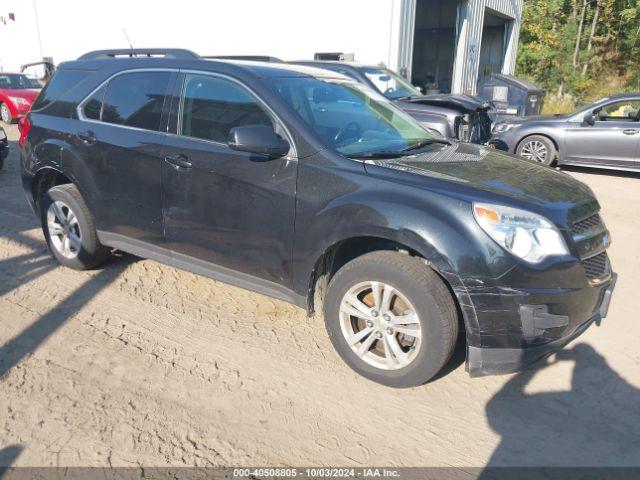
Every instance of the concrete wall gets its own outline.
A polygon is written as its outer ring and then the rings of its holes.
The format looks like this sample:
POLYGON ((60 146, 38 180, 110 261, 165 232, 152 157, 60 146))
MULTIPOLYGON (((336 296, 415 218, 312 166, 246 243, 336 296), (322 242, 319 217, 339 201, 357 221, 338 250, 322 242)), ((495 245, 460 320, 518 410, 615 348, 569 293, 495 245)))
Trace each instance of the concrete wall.
POLYGON ((0 23, 0 67, 6 71, 15 70, 22 64, 39 60, 42 55, 53 57, 56 63, 76 58, 89 50, 108 48, 127 48, 128 44, 122 30, 124 26, 135 47, 174 47, 191 49, 201 54, 267 54, 289 59, 311 59, 314 53, 337 51, 356 54, 356 60, 376 64, 382 62, 394 68, 398 66, 399 28, 402 0, 323 0, 319 2, 304 0, 217 0, 213 1, 191 0, 110 0, 0 0, 0 17, 12 12, 16 14, 16 22, 0 23), (41 34, 42 53, 38 45, 34 3, 37 8, 41 34))

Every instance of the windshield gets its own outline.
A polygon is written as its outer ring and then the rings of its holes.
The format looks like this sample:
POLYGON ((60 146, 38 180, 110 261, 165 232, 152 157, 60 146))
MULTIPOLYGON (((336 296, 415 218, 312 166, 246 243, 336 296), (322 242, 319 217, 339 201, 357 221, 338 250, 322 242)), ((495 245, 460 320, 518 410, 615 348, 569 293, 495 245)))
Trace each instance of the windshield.
POLYGON ((0 74, 0 88, 9 89, 26 89, 41 88, 41 86, 37 80, 29 78, 25 75, 19 74, 0 74))
POLYGON ((598 105, 606 102, 610 100, 610 98, 606 97, 601 99, 594 102, 593 101, 589 102, 582 102, 572 114, 576 114, 581 113, 588 110, 592 110, 596 108, 598 105))
POLYGON ((391 71, 386 69, 363 67, 359 69, 374 85, 379 92, 389 99, 394 100, 399 98, 408 97, 422 94, 419 90, 402 77, 391 71))
POLYGON ((396 107, 388 100, 365 85, 343 79, 329 79, 310 77, 303 78, 279 78, 274 80, 274 86, 279 96, 297 112, 305 123, 315 132, 326 145, 347 156, 355 156, 375 152, 399 152, 416 147, 435 138, 411 117, 396 107))

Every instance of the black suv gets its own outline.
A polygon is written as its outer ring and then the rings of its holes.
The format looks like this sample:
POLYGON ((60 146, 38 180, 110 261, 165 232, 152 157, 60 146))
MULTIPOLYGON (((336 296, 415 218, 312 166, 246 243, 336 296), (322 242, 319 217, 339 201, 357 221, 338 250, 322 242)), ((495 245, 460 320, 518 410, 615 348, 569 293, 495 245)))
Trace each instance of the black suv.
POLYGON ((64 265, 78 269, 96 268, 116 248, 288 301, 311 312, 321 304, 329 336, 343 359, 360 374, 388 386, 403 387, 421 384, 433 377, 449 359, 461 328, 466 332, 467 370, 473 375, 511 372, 558 349, 606 315, 614 281, 606 251, 610 239, 591 189, 561 172, 475 145, 448 142, 434 137, 390 101, 357 82, 334 72, 285 64, 206 60, 186 50, 97 51, 60 66, 21 125, 22 177, 28 200, 42 220, 43 232, 54 256, 64 265))

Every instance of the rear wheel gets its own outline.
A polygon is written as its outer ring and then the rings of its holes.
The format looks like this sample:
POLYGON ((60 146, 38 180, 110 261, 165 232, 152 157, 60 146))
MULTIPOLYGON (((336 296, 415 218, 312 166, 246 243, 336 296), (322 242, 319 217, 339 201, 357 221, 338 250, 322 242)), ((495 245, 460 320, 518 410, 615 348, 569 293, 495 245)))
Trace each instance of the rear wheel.
POLYGON ((409 387, 423 384, 437 374, 449 359, 453 351, 458 331, 457 312, 452 297, 441 279, 420 260, 401 253, 385 251, 369 253, 348 263, 337 272, 329 284, 324 308, 325 324, 333 345, 346 363, 357 372, 374 381, 392 387, 409 387))
POLYGON ((2 103, 1 105, 0 103, 0 117, 4 123, 8 124, 12 124, 13 118, 11 112, 7 104, 6 103, 2 103))
POLYGON ((43 233, 51 251, 59 263, 70 268, 81 270, 93 268, 102 263, 110 254, 110 250, 101 245, 98 239, 93 219, 80 193, 74 185, 68 184, 54 187, 45 193, 41 201, 41 217, 43 233))
POLYGON ((553 142, 547 137, 537 135, 533 135, 525 138, 519 145, 516 152, 521 157, 546 165, 551 165, 557 156, 557 150, 553 142))

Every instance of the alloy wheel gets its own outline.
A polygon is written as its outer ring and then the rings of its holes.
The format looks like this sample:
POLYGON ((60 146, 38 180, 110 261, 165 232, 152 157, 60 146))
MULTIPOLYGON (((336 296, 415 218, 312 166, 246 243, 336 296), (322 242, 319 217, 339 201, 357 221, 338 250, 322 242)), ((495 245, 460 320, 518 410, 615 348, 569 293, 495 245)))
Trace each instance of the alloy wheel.
POLYGON ((1 107, 0 108, 0 116, 3 122, 9 124, 10 112, 6 104, 3 103, 1 107))
POLYGON ((57 251, 66 258, 71 259, 76 258, 80 251, 82 243, 82 235, 77 217, 68 205, 61 201, 55 201, 49 207, 47 213, 47 223, 50 242, 57 251))
POLYGON ((367 281, 358 284, 349 289, 342 299, 339 312, 341 330, 347 343, 356 355, 371 366, 385 370, 398 370, 411 364, 417 356, 422 338, 422 329, 416 310, 400 291, 385 283, 374 281, 367 281))
POLYGON ((541 142, 537 140, 533 140, 528 142, 523 145, 520 155, 525 158, 541 163, 545 163, 547 159, 548 154, 548 150, 546 146, 541 142))

